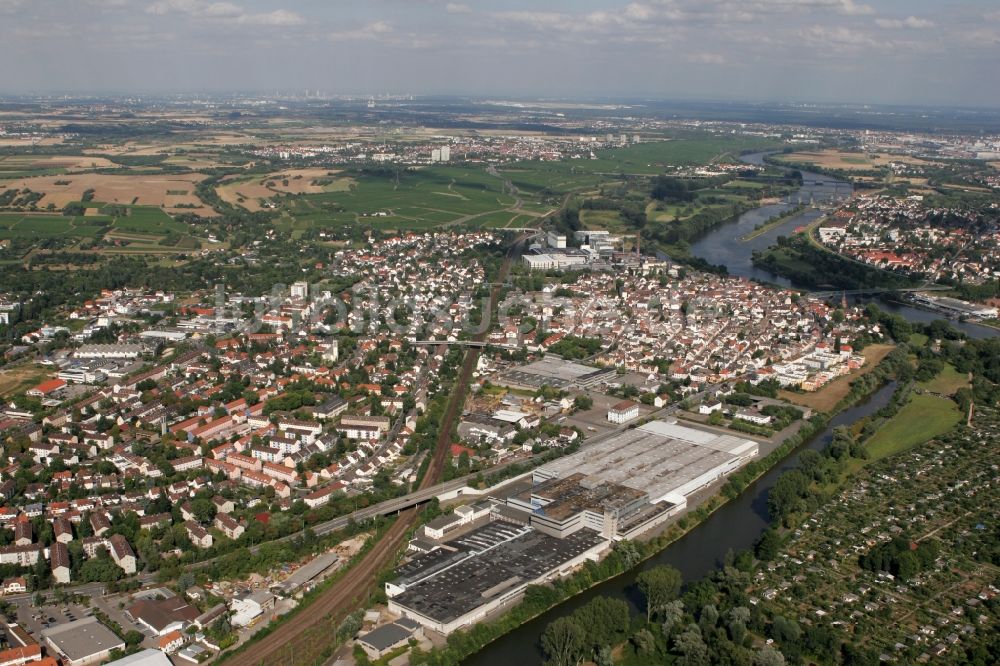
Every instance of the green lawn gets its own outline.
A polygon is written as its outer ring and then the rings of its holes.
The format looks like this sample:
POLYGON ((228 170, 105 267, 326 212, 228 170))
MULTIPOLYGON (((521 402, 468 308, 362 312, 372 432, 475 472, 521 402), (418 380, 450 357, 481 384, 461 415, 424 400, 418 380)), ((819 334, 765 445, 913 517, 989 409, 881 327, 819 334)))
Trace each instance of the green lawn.
POLYGON ((953 366, 947 364, 942 372, 936 377, 929 381, 920 383, 919 386, 927 391, 948 396, 952 395, 960 388, 968 387, 969 383, 967 374, 958 372, 953 366))
POLYGON ((956 404, 948 399, 926 394, 914 394, 909 402, 887 423, 872 436, 865 445, 872 459, 877 460, 903 451, 934 438, 950 430, 961 420, 962 416, 956 404))

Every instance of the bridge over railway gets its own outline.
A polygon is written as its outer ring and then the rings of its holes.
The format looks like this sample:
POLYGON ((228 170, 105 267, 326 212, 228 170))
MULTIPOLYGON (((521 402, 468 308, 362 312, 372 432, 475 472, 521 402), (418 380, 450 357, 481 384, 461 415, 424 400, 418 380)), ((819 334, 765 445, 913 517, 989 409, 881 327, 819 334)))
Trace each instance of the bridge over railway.
POLYGON ((442 345, 481 349, 488 348, 494 348, 512 350, 519 350, 522 346, 508 343, 492 343, 487 341, 467 340, 419 340, 410 342, 411 345, 428 346, 435 346, 442 345))

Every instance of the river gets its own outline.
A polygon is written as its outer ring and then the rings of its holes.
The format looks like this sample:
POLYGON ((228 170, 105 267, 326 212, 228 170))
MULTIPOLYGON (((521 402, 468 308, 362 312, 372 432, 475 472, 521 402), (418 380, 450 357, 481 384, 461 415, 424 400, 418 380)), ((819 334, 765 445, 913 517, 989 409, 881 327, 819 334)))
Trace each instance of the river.
MULTIPOLYGON (((792 234, 796 228, 810 224, 823 214, 819 211, 809 208, 748 241, 742 241, 743 237, 755 230, 758 225, 793 208, 799 201, 824 203, 845 199, 852 191, 851 184, 826 175, 803 171, 803 186, 789 201, 765 206, 744 213, 735 222, 723 225, 711 231, 690 246, 692 254, 713 264, 726 266, 730 275, 742 277, 808 291, 807 286, 796 284, 787 278, 752 265, 753 251, 763 250, 775 244, 778 236, 792 234)), ((880 298, 850 296, 851 303, 874 301, 884 310, 900 315, 912 322, 925 323, 942 318, 940 314, 880 298)), ((1000 334, 996 329, 967 322, 950 321, 951 325, 972 338, 994 337, 1000 334)), ((763 164, 764 152, 743 156, 744 161, 757 165, 763 164)))
MULTIPOLYGON (((641 601, 634 585, 638 572, 665 563, 679 569, 686 582, 697 580, 717 569, 728 552, 749 549, 769 524, 767 494, 781 473, 798 465, 797 455, 792 454, 682 538, 643 564, 562 603, 498 639, 464 661, 465 666, 527 666, 543 663, 539 637, 550 622, 559 617, 566 616, 598 595, 627 599, 635 612, 640 612, 641 601)), ((803 187, 791 200, 748 211, 732 223, 722 225, 692 245, 692 253, 714 264, 725 264, 730 274, 788 287, 805 289, 785 278, 753 266, 751 258, 754 250, 762 250, 775 243, 777 237, 812 222, 822 213, 809 208, 749 241, 740 240, 763 222, 794 207, 800 201, 826 202, 847 197, 851 191, 851 184, 820 174, 803 171, 803 187)), ((831 440, 833 428, 840 425, 849 425, 873 413, 887 404, 895 388, 890 382, 861 403, 834 416, 826 430, 799 448, 823 449, 831 440)), ((941 318, 934 313, 877 298, 880 308, 901 315, 910 321, 924 323, 941 318)), ((969 335, 978 338, 998 335, 998 330, 953 320, 952 325, 969 335)), ((757 153, 742 158, 749 163, 762 164, 764 153, 757 153)))
MULTIPOLYGON (((738 497, 724 505, 683 537, 637 567, 602 583, 562 603, 500 638, 463 662, 467 666, 507 666, 511 664, 526 666, 543 663, 539 640, 547 625, 556 618, 566 616, 598 595, 626 599, 635 612, 642 612, 641 601, 635 587, 635 579, 640 571, 662 564, 672 565, 681 572, 686 582, 695 581, 717 569, 728 552, 749 549, 769 525, 767 506, 768 492, 782 473, 798 466, 798 456, 790 455, 781 463, 764 474, 738 497)), ((890 382, 870 396, 867 400, 834 416, 825 430, 797 450, 810 449, 820 450, 829 444, 835 427, 854 423, 887 405, 895 389, 895 382, 890 382)))

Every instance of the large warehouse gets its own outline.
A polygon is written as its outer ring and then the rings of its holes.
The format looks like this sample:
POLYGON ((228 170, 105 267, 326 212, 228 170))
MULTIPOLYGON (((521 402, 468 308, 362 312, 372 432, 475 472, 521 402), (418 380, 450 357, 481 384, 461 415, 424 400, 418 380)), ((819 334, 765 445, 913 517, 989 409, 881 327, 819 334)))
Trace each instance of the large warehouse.
POLYGON ((396 570, 397 578, 386 586, 389 611, 414 620, 435 631, 446 634, 479 621, 498 608, 517 599, 528 585, 541 583, 566 575, 587 560, 597 560, 610 543, 592 530, 582 529, 565 538, 556 538, 528 527, 501 521, 494 521, 476 529, 430 553, 417 556, 396 570))
POLYGON ((687 496, 748 463, 758 452, 758 444, 750 440, 679 425, 674 421, 652 421, 636 429, 625 431, 598 444, 587 446, 577 453, 559 459, 534 470, 535 483, 582 474, 586 484, 593 487, 603 483, 625 486, 648 494, 650 503, 669 502, 675 505, 685 505, 687 496))
POLYGON ((529 390, 536 390, 544 386, 561 389, 577 388, 581 389, 592 388, 603 381, 607 381, 615 377, 615 370, 611 368, 598 368, 559 358, 552 354, 542 359, 507 371, 492 379, 495 384, 529 390))

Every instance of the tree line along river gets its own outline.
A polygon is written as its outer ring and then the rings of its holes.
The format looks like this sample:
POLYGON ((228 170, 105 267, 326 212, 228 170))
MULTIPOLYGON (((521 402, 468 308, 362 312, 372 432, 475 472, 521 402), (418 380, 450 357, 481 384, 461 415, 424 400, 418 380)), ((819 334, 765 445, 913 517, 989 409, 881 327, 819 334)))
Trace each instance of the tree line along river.
MULTIPOLYGON (((595 597, 601 596, 625 599, 636 613, 643 611, 635 585, 637 575, 646 569, 666 564, 679 570, 688 584, 718 569, 727 553, 750 549, 769 524, 768 493, 781 474, 798 466, 798 453, 806 448, 821 450, 831 442, 834 427, 851 424, 876 412, 888 403, 895 389, 895 382, 890 382, 858 404, 835 415, 824 431, 803 445, 745 489, 740 496, 722 506, 696 527, 655 556, 619 576, 609 579, 562 603, 501 637, 464 661, 465 666, 526 666, 543 663, 540 638, 549 623, 558 618, 569 615, 595 597)), ((822 213, 813 209, 807 209, 748 241, 741 239, 772 217, 784 213, 802 201, 829 202, 851 193, 850 184, 825 175, 803 171, 803 188, 786 202, 762 206, 743 214, 735 221, 717 228, 692 245, 692 253, 712 263, 725 265, 731 275, 777 284, 785 287, 805 289, 787 279, 756 267, 752 263, 752 253, 774 244, 778 236, 815 221, 822 213)), ((878 298, 878 305, 884 310, 900 315, 913 323, 925 323, 941 318, 933 313, 878 298)), ((954 327, 976 339, 1000 334, 996 329, 963 322, 951 322, 954 327)), ((765 153, 755 153, 742 158, 752 164, 762 164, 765 153)))

